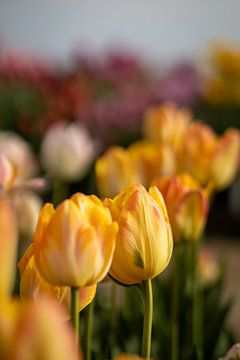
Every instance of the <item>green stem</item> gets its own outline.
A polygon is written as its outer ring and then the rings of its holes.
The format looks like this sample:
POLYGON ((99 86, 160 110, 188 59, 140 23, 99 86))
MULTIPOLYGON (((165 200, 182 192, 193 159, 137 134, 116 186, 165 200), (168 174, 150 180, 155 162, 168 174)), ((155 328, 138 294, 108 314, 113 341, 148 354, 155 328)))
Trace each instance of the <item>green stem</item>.
POLYGON ((55 207, 59 205, 60 202, 64 200, 68 193, 68 188, 67 184, 62 181, 58 179, 54 179, 53 182, 52 198, 52 202, 55 207))
POLYGON ((111 286, 111 303, 110 312, 111 310, 110 319, 111 319, 110 326, 110 345, 111 351, 113 350, 115 341, 116 322, 116 315, 117 317, 116 309, 117 291, 117 287, 115 283, 112 283, 111 286))
POLYGON ((93 325, 94 309, 94 299, 88 306, 87 311, 86 336, 86 360, 91 360, 91 348, 92 330, 93 325))
POLYGON ((175 245, 174 251, 175 253, 174 265, 173 274, 173 279, 172 300, 172 332, 171 353, 171 359, 174 360, 178 360, 179 358, 179 294, 179 262, 180 250, 182 250, 178 247, 182 245, 175 245))
POLYGON ((153 305, 152 286, 151 281, 150 279, 143 282, 144 300, 144 321, 143 326, 142 347, 142 357, 145 359, 150 359, 151 353, 151 343, 152 323, 153 305))
POLYGON ((197 273, 198 254, 199 250, 199 241, 195 241, 192 245, 192 289, 193 293, 192 294, 193 300, 192 317, 192 321, 193 323, 192 328, 193 344, 196 349, 197 353, 197 360, 203 360, 203 350, 202 331, 201 327, 202 327, 201 321, 202 311, 202 306, 200 293, 198 284, 197 273))
POLYGON ((72 324, 75 330, 76 336, 76 343, 78 347, 79 339, 79 288, 77 287, 71 287, 71 314, 72 324))

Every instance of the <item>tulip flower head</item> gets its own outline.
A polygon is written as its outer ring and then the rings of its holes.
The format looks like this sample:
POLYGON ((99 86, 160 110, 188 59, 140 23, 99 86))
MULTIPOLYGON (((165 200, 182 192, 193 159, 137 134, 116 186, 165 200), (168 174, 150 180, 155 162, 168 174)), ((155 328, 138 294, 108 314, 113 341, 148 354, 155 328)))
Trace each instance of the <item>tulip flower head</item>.
POLYGON ((66 360, 64 359, 79 360, 83 358, 77 352, 75 344, 75 337, 72 328, 67 322, 63 322, 64 313, 57 302, 45 298, 37 302, 31 302, 21 303, 16 301, 0 304, 0 331, 1 335, 0 344, 0 359, 7 359, 29 360, 33 359, 56 360, 66 360))
POLYGON ((13 164, 15 175, 19 180, 25 180, 31 178, 36 175, 38 170, 38 166, 37 161, 28 143, 22 138, 17 134, 10 132, 0 132, 0 152, 5 155, 8 160, 13 164))
POLYGON ((207 194, 193 178, 187 174, 178 174, 180 175, 169 177, 164 177, 153 180, 152 185, 155 185, 161 192, 164 198, 167 208, 171 225, 173 230, 174 240, 177 242, 184 240, 188 241, 197 240, 202 234, 207 219, 208 207, 209 207, 207 194))
POLYGON ((151 141, 158 142, 171 145, 173 148, 177 149, 182 140, 183 136, 187 130, 189 125, 192 118, 190 111, 184 108, 177 108, 176 104, 169 102, 167 102, 161 105, 150 107, 145 113, 143 127, 143 131, 145 138, 151 141))
POLYGON ((172 235, 167 213, 163 198, 156 187, 151 187, 148 193, 142 185, 130 185, 112 200, 107 198, 104 203, 110 209, 113 219, 119 223, 119 231, 116 242, 116 247, 110 271, 110 275, 119 282, 128 285, 141 283, 145 280, 152 279, 161 273, 167 266, 171 257, 173 244, 172 239, 172 235))
POLYGON ((84 177, 95 156, 96 148, 87 131, 81 126, 77 124, 69 124, 65 122, 59 122, 51 126, 46 134, 41 147, 41 158, 43 167, 48 173, 52 177, 67 181, 75 181, 84 177))
POLYGON ((142 141, 138 141, 133 144, 128 148, 128 152, 131 160, 132 167, 136 175, 137 180, 138 181, 134 183, 139 183, 146 187, 148 187, 154 177, 164 175, 170 175, 174 174, 176 170, 176 166, 175 155, 173 149, 169 145, 165 144, 152 143, 148 141, 142 141))
MULTIPOLYGON (((54 299, 65 306, 69 316, 70 310, 70 287, 62 286, 55 286, 47 282, 41 275, 38 270, 35 259, 34 252, 34 244, 31 244, 25 252, 18 265, 20 272, 20 296, 22 300, 26 301, 31 300, 38 301, 42 298, 49 297, 54 299)), ((79 289, 79 311, 82 311, 87 305, 91 303, 96 293, 96 284, 84 287, 79 289)))
POLYGON ((195 122, 189 129, 184 138, 178 156, 179 170, 188 172, 200 182, 204 186, 211 182, 217 190, 221 190, 227 187, 233 180, 237 172, 238 168, 240 153, 240 138, 239 131, 232 129, 226 130, 224 134, 219 138, 210 127, 199 122, 195 122))
POLYGON ((137 182, 137 178, 132 165, 131 160, 128 153, 125 149, 118 146, 109 148, 104 155, 97 160, 96 165, 96 179, 99 192, 102 197, 113 197, 117 195, 119 191, 120 191, 128 185, 132 184, 137 182))
POLYGON ((102 202, 96 196, 88 196, 79 193, 74 195, 71 199, 66 200, 55 209, 53 208, 52 204, 46 204, 41 210, 34 238, 35 244, 35 259, 39 270, 42 276, 51 284, 63 286, 83 287, 95 284, 100 281, 106 276, 111 264, 115 246, 116 234, 118 230, 118 224, 113 222, 109 210, 103 206, 102 202))

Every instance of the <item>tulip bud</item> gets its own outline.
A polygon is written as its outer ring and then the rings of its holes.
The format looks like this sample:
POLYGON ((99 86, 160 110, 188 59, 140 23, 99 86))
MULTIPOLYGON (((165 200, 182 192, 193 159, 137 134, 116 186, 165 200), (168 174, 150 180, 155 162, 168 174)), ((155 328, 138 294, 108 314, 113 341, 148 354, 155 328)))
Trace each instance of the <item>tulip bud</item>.
POLYGON ((96 165, 96 178, 98 190, 102 197, 112 197, 116 195, 124 188, 129 185, 137 182, 136 174, 135 173, 128 152, 123 148, 115 146, 107 150, 107 151, 102 157, 97 160, 96 165))
POLYGON ((183 136, 187 130, 190 122, 192 118, 190 111, 184 108, 178 109, 176 105, 170 102, 167 102, 161 105, 150 107, 145 113, 143 127, 143 131, 145 138, 151 141, 155 141, 170 145, 177 149, 182 140, 183 136))
POLYGON ((50 127, 46 134, 41 147, 41 158, 43 166, 50 176, 67 181, 74 181, 84 177, 95 156, 96 151, 95 146, 88 133, 84 128, 79 125, 74 123, 68 124, 65 122, 60 122, 50 127))
POLYGON ((12 197, 13 205, 15 209, 17 216, 18 220, 18 224, 21 237, 24 238, 31 239, 36 227, 40 210, 42 206, 42 201, 40 197, 33 192, 25 191, 17 192, 13 193, 12 197))
POLYGON ((208 210, 208 199, 205 192, 196 181, 187 174, 181 174, 173 177, 164 177, 153 180, 152 185, 155 185, 161 192, 165 200, 174 237, 174 241, 178 242, 183 240, 190 241, 197 240, 201 235, 204 229, 206 222, 208 210))
POLYGON ((239 131, 235 129, 229 129, 220 138, 215 134, 211 128, 198 122, 194 122, 186 134, 183 140, 181 148, 178 154, 178 164, 179 170, 188 172, 204 186, 211 182, 217 190, 221 190, 227 187, 233 181, 238 169, 240 153, 240 138, 239 131))
POLYGON ((41 210, 37 227, 34 238, 35 244, 35 259, 39 270, 42 276, 51 284, 67 286, 82 287, 95 284, 103 279, 106 275, 110 267, 115 246, 115 240, 118 227, 112 220, 109 210, 105 208, 100 200, 94 196, 88 196, 79 193, 74 195, 71 199, 65 201, 61 204, 55 210, 51 204, 46 204, 41 210))
POLYGON ((151 187, 148 193, 142 185, 131 185, 124 190, 117 196, 113 200, 109 199, 105 199, 105 205, 110 209, 113 219, 119 223, 119 231, 116 242, 116 247, 110 271, 110 275, 119 282, 129 285, 134 284, 141 283, 145 280, 154 278, 162 272, 168 264, 171 257, 173 244, 172 239, 172 235, 167 213, 163 199, 156 187, 151 187))
POLYGON ((10 298, 11 294, 14 283, 15 277, 15 269, 17 253, 17 228, 16 217, 10 201, 7 197, 1 195, 0 200, 0 264, 0 300, 10 298))
POLYGON ((132 166, 136 175, 137 183, 139 183, 146 187, 148 187, 153 178, 157 176, 166 175, 170 175, 174 174, 176 170, 175 161, 175 155, 172 148, 170 146, 166 145, 157 144, 145 141, 138 141, 133 144, 128 148, 128 152, 131 160, 132 166))
POLYGON ((35 157, 28 143, 22 138, 19 135, 12 132, 0 132, 0 152, 4 154, 13 164, 15 169, 15 176, 19 179, 23 180, 28 179, 36 175, 38 168, 37 162, 35 157))
POLYGON ((219 140, 214 153, 213 160, 211 176, 213 182, 218 190, 224 189, 230 185, 236 175, 238 168, 240 157, 240 132, 235 129, 228 129, 219 140))
MULTIPOLYGON (((25 252, 18 265, 20 272, 20 293, 21 299, 25 301, 31 300, 37 301, 43 297, 48 297, 52 298, 56 300, 65 306, 69 316, 70 310, 70 303, 71 299, 70 288, 65 286, 55 286, 49 283, 43 278, 39 272, 35 261, 34 252, 34 244, 31 244, 25 252)), ((87 305, 91 303, 95 295, 96 291, 96 285, 91 285, 79 289, 79 311, 82 311, 87 305)))
POLYGON ((201 250, 198 256, 197 272, 198 276, 199 282, 202 287, 206 287, 213 284, 218 278, 219 280, 220 272, 220 267, 218 262, 213 253, 206 249, 201 249, 201 250))

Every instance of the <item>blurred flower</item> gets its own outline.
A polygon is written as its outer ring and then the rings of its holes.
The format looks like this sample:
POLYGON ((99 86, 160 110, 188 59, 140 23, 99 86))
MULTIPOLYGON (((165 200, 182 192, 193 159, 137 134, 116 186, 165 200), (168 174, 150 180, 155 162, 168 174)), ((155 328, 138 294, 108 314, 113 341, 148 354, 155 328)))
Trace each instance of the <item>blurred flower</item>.
POLYGON ((130 354, 126 354, 122 353, 118 355, 113 359, 116 360, 144 360, 144 358, 140 357, 141 356, 130 354))
POLYGON ((119 223, 119 231, 116 242, 116 247, 110 271, 110 275, 115 279, 120 282, 128 285, 140 283, 145 280, 153 278, 160 274, 167 266, 171 257, 173 244, 172 239, 172 235, 167 213, 163 199, 156 187, 151 187, 148 193, 142 185, 130 185, 112 200, 106 198, 105 205, 110 209, 113 219, 119 223))
POLYGON ((233 345, 226 355, 222 358, 218 359, 221 360, 238 360, 240 357, 240 343, 236 343, 238 344, 233 345))
MULTIPOLYGON (((70 287, 62 286, 55 286, 49 283, 43 278, 39 272, 35 261, 34 252, 34 244, 31 244, 25 252, 18 264, 20 272, 20 296, 23 301, 32 300, 37 301, 43 297, 48 297, 53 298, 59 302, 64 305, 67 310, 68 314, 70 313, 70 306, 71 298, 70 287)), ((96 285, 91 285, 79 289, 79 311, 83 310, 88 304, 92 302, 96 292, 96 285)))
POLYGON ((0 152, 4 154, 10 161, 13 164, 16 178, 20 180, 25 180, 31 178, 36 175, 38 170, 38 166, 37 161, 28 143, 22 138, 19 135, 12 132, 0 132, 0 152))
POLYGON ((119 147, 115 146, 108 149, 104 154, 104 155, 97 160, 95 170, 96 174, 96 178, 98 190, 102 197, 112 197, 116 195, 126 186, 137 182, 136 175, 132 166, 131 160, 128 153, 126 149, 119 147))
POLYGON ((40 197, 34 193, 29 191, 19 191, 14 193, 13 193, 11 197, 16 214, 17 214, 20 237, 28 239, 31 239, 36 227, 40 210, 42 206, 42 201, 40 197))
POLYGON ((151 185, 155 185, 161 192, 165 200, 175 241, 178 242, 183 240, 190 241, 198 240, 204 229, 206 223, 208 211, 208 199, 205 192, 196 181, 187 174, 180 174, 180 175, 169 177, 163 177, 154 179, 151 185))
POLYGON ((187 61, 182 63, 175 65, 168 70, 162 78, 161 77, 156 86, 155 93, 156 100, 161 101, 172 101, 180 105, 185 105, 189 106, 193 105, 202 93, 203 89, 203 82, 202 77, 195 65, 187 61))
POLYGON ((209 78, 206 84, 204 96, 207 101, 212 104, 217 105, 228 104, 232 105, 235 104, 240 105, 240 48, 229 44, 221 44, 213 47, 211 54, 210 61, 210 73, 209 78))
POLYGON ((177 108, 176 104, 169 102, 163 104, 158 106, 153 106, 147 109, 144 116, 143 131, 145 138, 151 141, 157 141, 166 144, 166 143, 171 145, 175 148, 178 148, 183 136, 186 132, 192 118, 191 114, 189 110, 184 108, 177 108))
POLYGON ((1 248, 0 255, 0 301, 10 298, 13 287, 15 278, 15 265, 17 254, 17 225, 15 213, 10 200, 4 195, 0 194, 0 250, 1 248))
POLYGON ((171 147, 166 144, 153 143, 146 141, 142 140, 134 143, 128 148, 128 151, 137 180, 136 182, 148 187, 152 179, 157 176, 164 175, 171 175, 175 173, 176 169, 175 153, 171 147))
POLYGON ((203 287, 207 287, 215 282, 219 279, 220 275, 220 267, 218 262, 215 256, 214 257, 214 253, 209 250, 205 249, 201 249, 198 256, 197 272, 200 285, 203 287))
POLYGON ((110 267, 115 246, 116 235, 118 228, 117 224, 112 219, 109 210, 103 206, 102 202, 96 196, 88 196, 79 193, 74 195, 71 199, 65 201, 54 210, 52 204, 46 204, 41 210, 36 231, 34 238, 35 242, 35 259, 41 275, 51 284, 68 286, 81 287, 92 285, 102 280, 106 275, 110 267))
POLYGON ((41 148, 41 158, 43 166, 50 176, 63 180, 70 181, 74 181, 84 177, 96 154, 96 147, 86 130, 81 126, 75 123, 70 124, 66 122, 59 122, 50 127, 45 136, 41 148))
POLYGON ((0 359, 7 359, 29 360, 33 359, 56 360, 63 360, 68 359, 79 360, 83 358, 77 354, 75 343, 75 337, 69 324, 63 321, 64 314, 56 303, 47 299, 41 299, 41 301, 33 303, 31 302, 23 304, 16 301, 14 302, 0 303, 0 331, 1 335, 0 342, 0 359))
POLYGON ((229 129, 219 138, 210 127, 199 122, 194 122, 191 126, 183 138, 182 145, 178 153, 178 158, 179 170, 189 172, 194 177, 203 185, 205 185, 212 181, 214 187, 218 190, 225 188, 232 182, 237 172, 238 168, 240 152, 240 138, 239 131, 234 129, 229 129))

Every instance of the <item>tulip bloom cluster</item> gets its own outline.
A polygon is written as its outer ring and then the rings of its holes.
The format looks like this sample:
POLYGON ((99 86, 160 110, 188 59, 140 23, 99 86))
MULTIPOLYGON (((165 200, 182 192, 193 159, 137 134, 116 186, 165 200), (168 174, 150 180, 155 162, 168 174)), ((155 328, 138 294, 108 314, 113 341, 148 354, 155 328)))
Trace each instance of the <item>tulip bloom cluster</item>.
POLYGON ((211 128, 201 122, 193 121, 190 112, 186 109, 178 109, 173 103, 167 103, 157 107, 153 107, 146 111, 144 120, 143 129, 144 134, 147 140, 138 141, 134 143, 126 149, 119 147, 113 147, 107 150, 105 154, 97 160, 96 167, 96 178, 99 192, 103 197, 114 196, 126 186, 132 184, 139 183, 148 188, 153 178, 166 175, 172 175, 183 172, 188 172, 203 186, 211 185, 214 190, 221 190, 227 187, 233 180, 238 170, 240 153, 240 134, 238 130, 234 129, 227 130, 221 137, 217 136, 211 128))
POLYGON ((148 187, 153 177, 164 175, 170 175, 174 174, 176 170, 175 163, 175 158, 173 150, 167 145, 163 145, 146 141, 138 141, 130 146, 126 149, 119 147, 113 147, 107 150, 103 156, 96 161, 96 178, 99 191, 102 197, 112 197, 118 194, 125 186, 138 183, 148 187))

